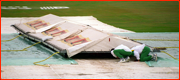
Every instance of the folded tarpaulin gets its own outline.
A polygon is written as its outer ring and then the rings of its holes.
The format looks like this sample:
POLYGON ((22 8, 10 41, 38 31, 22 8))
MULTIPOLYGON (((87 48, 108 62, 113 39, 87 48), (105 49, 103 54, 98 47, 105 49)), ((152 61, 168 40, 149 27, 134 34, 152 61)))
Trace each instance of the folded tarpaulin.
POLYGON ((78 23, 64 19, 52 14, 48 14, 48 15, 43 16, 38 19, 37 19, 30 21, 23 21, 23 23, 17 24, 14 25, 15 28, 18 29, 19 32, 29 36, 31 36, 31 38, 35 38, 44 42, 45 43, 49 44, 49 46, 52 46, 57 49, 56 50, 60 51, 62 50, 66 50, 68 57, 71 57, 83 51, 90 52, 95 51, 93 52, 100 51, 110 51, 111 49, 116 47, 122 44, 130 48, 134 47, 135 46, 140 45, 140 43, 130 40, 126 37, 122 36, 114 35, 110 33, 103 31, 98 30, 95 28, 91 26, 83 24, 78 23))
POLYGON ((23 23, 18 23, 14 24, 17 28, 21 30, 25 33, 30 32, 42 31, 42 29, 46 27, 46 29, 50 28, 56 25, 58 24, 56 23, 64 22, 65 20, 57 16, 52 14, 48 14, 48 15, 43 16, 37 19, 31 20, 31 21, 24 19, 24 21, 20 21, 23 23), (49 26, 51 27, 48 27, 49 26))

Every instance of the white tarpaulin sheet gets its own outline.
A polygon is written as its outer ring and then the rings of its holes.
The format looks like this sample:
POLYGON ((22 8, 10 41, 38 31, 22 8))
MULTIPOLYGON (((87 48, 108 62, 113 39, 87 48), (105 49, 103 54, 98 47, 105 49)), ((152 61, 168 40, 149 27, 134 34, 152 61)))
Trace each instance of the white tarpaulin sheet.
POLYGON ((139 43, 132 41, 123 36, 119 36, 109 33, 110 31, 117 32, 115 31, 128 32, 133 32, 131 31, 120 29, 118 29, 114 27, 103 23, 99 21, 95 18, 91 16, 89 17, 61 17, 50 14, 48 14, 37 19, 37 18, 33 20, 26 20, 21 23, 18 23, 14 25, 19 29, 23 31, 23 33, 27 33, 27 34, 44 41, 47 39, 47 41, 46 42, 54 46, 59 49, 63 49, 67 50, 67 53, 68 57, 71 57, 77 54, 82 51, 110 51, 110 49, 117 47, 117 46, 122 44, 130 48, 134 47, 135 46, 140 45, 139 43))

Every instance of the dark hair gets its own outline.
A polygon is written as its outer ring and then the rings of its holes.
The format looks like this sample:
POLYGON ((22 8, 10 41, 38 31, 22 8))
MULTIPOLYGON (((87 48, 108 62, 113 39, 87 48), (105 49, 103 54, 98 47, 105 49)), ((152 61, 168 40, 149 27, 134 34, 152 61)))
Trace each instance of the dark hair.
POLYGON ((111 51, 115 49, 113 48, 112 48, 111 51))

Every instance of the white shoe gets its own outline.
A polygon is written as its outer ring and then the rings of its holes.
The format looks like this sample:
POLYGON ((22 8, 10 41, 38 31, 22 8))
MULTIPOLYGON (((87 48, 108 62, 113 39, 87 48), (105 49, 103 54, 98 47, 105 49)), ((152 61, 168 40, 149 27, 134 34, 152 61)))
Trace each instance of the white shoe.
POLYGON ((127 62, 131 61, 130 60, 130 57, 129 56, 124 60, 127 62))
POLYGON ((152 56, 153 58, 151 59, 157 62, 157 54, 153 54, 152 56))
POLYGON ((123 58, 122 59, 121 58, 119 62, 124 63, 127 61, 123 58))

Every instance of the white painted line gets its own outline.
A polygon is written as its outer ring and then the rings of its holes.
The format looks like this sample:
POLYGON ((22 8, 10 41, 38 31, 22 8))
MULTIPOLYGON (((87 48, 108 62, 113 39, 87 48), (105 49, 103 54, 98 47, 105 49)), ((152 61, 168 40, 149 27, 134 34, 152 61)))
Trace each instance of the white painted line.
POLYGON ((56 6, 44 6, 39 8, 42 10, 46 10, 49 9, 47 10, 52 9, 69 9, 69 7, 56 6))
POLYGON ((33 9, 31 8, 30 8, 26 6, 21 6, 23 7, 19 6, 1 6, 1 9, 33 9))

